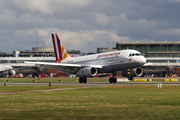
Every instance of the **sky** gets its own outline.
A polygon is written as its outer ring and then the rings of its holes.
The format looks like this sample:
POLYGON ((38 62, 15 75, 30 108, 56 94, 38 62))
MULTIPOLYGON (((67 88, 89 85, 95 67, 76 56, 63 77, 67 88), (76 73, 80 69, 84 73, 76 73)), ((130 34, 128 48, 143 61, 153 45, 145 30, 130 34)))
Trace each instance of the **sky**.
POLYGON ((66 50, 79 50, 82 52, 97 52, 97 47, 106 47, 111 48, 116 46, 116 42, 133 42, 138 41, 142 42, 155 41, 180 41, 180 0, 0 0, 0 52, 12 53, 15 50, 32 50, 32 47, 52 47, 51 33, 57 33, 62 43, 66 50))

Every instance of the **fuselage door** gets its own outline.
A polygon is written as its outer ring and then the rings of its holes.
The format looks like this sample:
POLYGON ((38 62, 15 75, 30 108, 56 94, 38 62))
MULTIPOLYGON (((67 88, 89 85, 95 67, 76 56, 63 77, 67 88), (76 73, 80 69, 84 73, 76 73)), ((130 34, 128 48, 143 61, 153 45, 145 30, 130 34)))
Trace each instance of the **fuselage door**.
POLYGON ((124 62, 124 58, 125 52, 124 50, 122 53, 121 51, 120 58, 120 62, 124 62))

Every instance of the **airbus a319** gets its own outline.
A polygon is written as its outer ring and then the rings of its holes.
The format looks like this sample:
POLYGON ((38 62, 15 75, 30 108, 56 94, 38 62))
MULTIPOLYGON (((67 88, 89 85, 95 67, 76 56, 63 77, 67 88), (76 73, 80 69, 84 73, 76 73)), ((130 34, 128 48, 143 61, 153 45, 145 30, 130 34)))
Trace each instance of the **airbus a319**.
POLYGON ((89 55, 78 57, 70 57, 66 51, 59 38, 56 32, 55 34, 51 34, 53 43, 56 60, 56 62, 55 63, 41 62, 24 62, 30 64, 31 63, 36 65, 43 69, 44 68, 54 68, 59 70, 65 72, 72 74, 76 74, 79 78, 79 83, 86 83, 88 77, 93 77, 98 74, 107 73, 112 73, 113 77, 109 78, 109 82, 111 83, 115 83, 117 82, 117 78, 115 76, 118 71, 122 71, 122 75, 132 81, 133 77, 140 76, 142 75, 143 71, 141 67, 146 64, 146 59, 141 54, 139 51, 129 49, 116 51, 103 53, 97 54, 89 55))

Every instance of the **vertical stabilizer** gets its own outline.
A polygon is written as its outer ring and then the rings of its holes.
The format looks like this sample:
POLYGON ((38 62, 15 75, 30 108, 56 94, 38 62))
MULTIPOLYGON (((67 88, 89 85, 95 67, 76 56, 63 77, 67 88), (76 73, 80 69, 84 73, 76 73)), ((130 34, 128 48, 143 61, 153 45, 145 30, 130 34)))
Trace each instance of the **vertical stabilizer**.
POLYGON ((55 34, 51 34, 53 43, 54 51, 55 52, 56 62, 59 63, 69 57, 70 57, 66 51, 59 38, 56 32, 55 34))

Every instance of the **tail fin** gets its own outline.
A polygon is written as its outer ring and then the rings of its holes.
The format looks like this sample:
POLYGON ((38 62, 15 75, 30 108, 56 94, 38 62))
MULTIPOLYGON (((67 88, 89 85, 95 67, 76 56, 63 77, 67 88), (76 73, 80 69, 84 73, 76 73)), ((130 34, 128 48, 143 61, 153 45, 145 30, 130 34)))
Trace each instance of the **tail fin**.
POLYGON ((70 57, 66 51, 63 45, 62 45, 58 36, 56 32, 55 34, 51 34, 54 48, 55 55, 56 59, 56 63, 59 63, 65 59, 69 57, 70 57))

